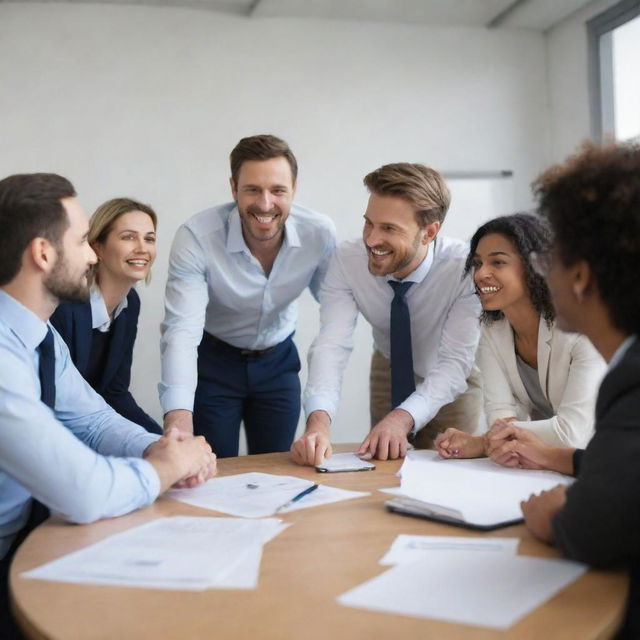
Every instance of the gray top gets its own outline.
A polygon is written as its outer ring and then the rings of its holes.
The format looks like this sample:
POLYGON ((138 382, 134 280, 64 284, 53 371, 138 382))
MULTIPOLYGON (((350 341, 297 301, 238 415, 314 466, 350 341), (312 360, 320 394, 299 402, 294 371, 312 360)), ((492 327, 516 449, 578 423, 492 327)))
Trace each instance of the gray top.
POLYGON ((532 404, 531 417, 532 420, 538 420, 549 419, 555 415, 555 411, 544 394, 540 385, 537 369, 533 368, 527 363, 516 353, 516 361, 519 375, 532 404))

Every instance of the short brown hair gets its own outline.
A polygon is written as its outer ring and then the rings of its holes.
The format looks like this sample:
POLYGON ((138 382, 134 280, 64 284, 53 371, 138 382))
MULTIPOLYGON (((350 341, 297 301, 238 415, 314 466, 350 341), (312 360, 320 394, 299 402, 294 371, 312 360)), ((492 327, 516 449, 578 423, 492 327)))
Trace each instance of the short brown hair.
POLYGON ((420 226, 425 226, 435 221, 443 222, 450 204, 451 196, 443 177, 440 173, 422 164, 410 163, 395 163, 385 165, 365 176, 364 183, 371 193, 383 196, 394 196, 402 198, 409 202, 416 210, 416 218, 420 226))
POLYGON ((0 181, 0 285, 4 285, 12 281, 20 272, 23 252, 36 237, 46 238, 53 245, 59 249, 64 234, 70 224, 67 213, 62 203, 63 199, 75 197, 76 193, 71 183, 65 178, 56 174, 44 173, 12 175, 0 181))
POLYGON ((566 266, 582 260, 587 262, 595 278, 599 295, 609 312, 614 326, 629 333, 640 333, 640 279, 637 274, 640 261, 640 143, 629 142, 600 146, 586 142, 577 154, 570 157, 562 164, 553 166, 538 177, 533 186, 538 200, 538 211, 549 220, 555 237, 554 242, 559 257, 566 266))
POLYGON ((241 165, 246 161, 260 161, 280 157, 284 157, 290 165, 293 184, 297 179, 298 167, 296 159, 293 153, 286 142, 276 136, 266 134, 242 138, 231 152, 230 157, 231 176, 237 186, 241 165))

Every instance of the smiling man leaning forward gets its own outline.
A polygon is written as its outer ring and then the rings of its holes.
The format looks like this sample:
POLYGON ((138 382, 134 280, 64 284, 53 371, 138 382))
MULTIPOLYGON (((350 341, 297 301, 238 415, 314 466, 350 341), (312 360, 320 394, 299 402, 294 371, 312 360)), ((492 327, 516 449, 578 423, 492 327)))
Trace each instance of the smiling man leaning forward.
POLYGON ((321 329, 309 352, 309 380, 303 397, 307 424, 306 433, 292 445, 292 459, 300 464, 318 464, 324 455, 330 455, 330 425, 337 411, 343 373, 352 348, 352 335, 359 312, 372 324, 374 342, 370 386, 371 430, 359 450, 381 459, 404 457, 410 437, 418 431, 415 446, 428 447, 437 433, 452 425, 470 432, 477 426, 481 409, 481 393, 472 370, 479 333, 480 306, 470 278, 462 276, 468 248, 465 243, 438 235, 450 202, 448 188, 439 172, 419 164, 398 163, 384 166, 366 176, 364 182, 371 194, 364 217, 363 239, 344 243, 336 250, 320 292, 321 310, 321 329))
POLYGON ((171 251, 162 342, 162 377, 160 389, 165 431, 174 426, 187 433, 204 434, 220 458, 238 454, 240 424, 244 421, 249 453, 263 453, 288 450, 293 439, 300 411, 299 357, 292 339, 297 317, 296 301, 307 286, 316 297, 335 245, 335 227, 329 218, 294 204, 298 162, 285 142, 269 134, 242 138, 230 155, 231 173, 230 184, 234 202, 199 212, 179 228, 171 251))

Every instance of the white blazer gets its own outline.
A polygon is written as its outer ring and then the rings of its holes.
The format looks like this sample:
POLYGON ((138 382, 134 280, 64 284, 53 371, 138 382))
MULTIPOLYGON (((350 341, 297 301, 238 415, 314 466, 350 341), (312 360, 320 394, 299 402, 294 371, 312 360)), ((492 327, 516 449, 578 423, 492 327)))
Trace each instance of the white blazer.
POLYGON ((599 385, 606 368, 605 362, 585 336, 573 333, 565 333, 556 328, 553 323, 550 329, 541 317, 539 329, 537 354, 539 382, 543 393, 555 411, 555 415, 548 419, 531 421, 530 416, 532 403, 521 380, 517 367, 513 332, 507 320, 503 319, 483 327, 476 359, 482 373, 485 411, 489 427, 496 419, 511 416, 517 416, 516 426, 532 429, 543 441, 555 446, 585 447, 593 432, 595 402, 599 385))

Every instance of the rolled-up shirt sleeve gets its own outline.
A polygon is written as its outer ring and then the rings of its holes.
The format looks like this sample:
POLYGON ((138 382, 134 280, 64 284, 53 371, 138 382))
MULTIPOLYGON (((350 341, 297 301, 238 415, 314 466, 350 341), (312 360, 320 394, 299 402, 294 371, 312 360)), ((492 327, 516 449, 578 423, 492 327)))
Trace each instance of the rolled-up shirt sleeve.
POLYGON ((343 274, 338 254, 334 252, 319 293, 320 305, 320 331, 310 347, 308 354, 309 375, 303 396, 304 411, 307 418, 314 410, 325 410, 333 421, 339 405, 343 374, 353 347, 353 334, 359 313, 357 304, 350 286, 343 274))
POLYGON ((191 230, 183 226, 178 230, 171 249, 168 278, 165 297, 165 317, 161 327, 161 381, 159 385, 160 402, 164 413, 176 409, 192 410, 197 382, 197 349, 202 337, 208 300, 208 287, 206 277, 206 260, 201 247, 191 230))

